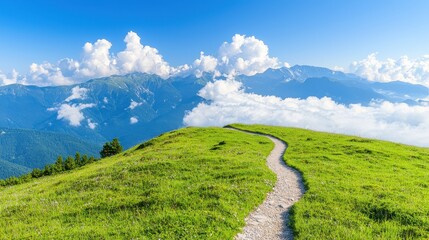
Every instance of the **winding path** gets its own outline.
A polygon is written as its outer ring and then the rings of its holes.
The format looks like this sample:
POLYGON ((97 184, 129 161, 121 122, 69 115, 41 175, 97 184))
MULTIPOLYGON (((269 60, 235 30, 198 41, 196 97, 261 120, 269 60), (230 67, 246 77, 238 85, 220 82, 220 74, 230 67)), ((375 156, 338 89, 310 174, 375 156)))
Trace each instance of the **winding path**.
POLYGON ((267 158, 267 164, 272 171, 277 175, 277 181, 275 186, 262 204, 245 219, 246 225, 241 233, 238 234, 235 238, 236 240, 261 239, 271 240, 272 239, 293 239, 293 233, 289 226, 289 213, 292 205, 301 198, 305 190, 300 173, 296 170, 286 165, 282 158, 287 146, 284 142, 271 136, 244 131, 232 128, 229 128, 251 134, 254 134, 264 136, 274 142, 275 146, 267 158))

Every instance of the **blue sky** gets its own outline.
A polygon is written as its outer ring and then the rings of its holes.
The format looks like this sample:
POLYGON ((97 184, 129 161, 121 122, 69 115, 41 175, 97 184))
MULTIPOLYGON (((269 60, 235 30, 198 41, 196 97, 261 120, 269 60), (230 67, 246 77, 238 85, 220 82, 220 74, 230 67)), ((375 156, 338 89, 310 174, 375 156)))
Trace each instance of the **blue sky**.
MULTIPOLYGON (((77 84, 93 78, 136 72, 156 74, 164 78, 194 74, 198 76, 205 72, 211 72, 217 78, 205 86, 200 95, 213 104, 202 105, 192 110, 184 120, 191 126, 201 122, 206 125, 229 124, 221 119, 236 119, 235 122, 278 124, 392 140, 427 146, 429 127, 429 96, 422 100, 420 105, 410 106, 404 103, 377 102, 367 107, 355 105, 346 106, 336 103, 329 98, 284 99, 248 94, 241 89, 239 82, 234 81, 234 76, 241 74, 250 76, 274 68, 296 64, 329 67, 339 66, 344 71, 356 74, 371 81, 389 82, 398 80, 410 83, 429 86, 429 1, 423 0, 213 0, 187 0, 175 1, 159 0, 145 1, 129 0, 113 1, 9 0, 0 2, 0 85, 19 84, 46 86, 77 84), (255 110, 248 112, 249 106, 255 110)), ((69 116, 81 114, 79 106, 69 106, 69 116)), ((76 87, 76 94, 87 91, 76 87)))
POLYGON ((0 2, 0 71, 9 72, 14 68, 21 72, 26 72, 30 63, 53 62, 66 57, 77 59, 81 55, 83 43, 103 38, 109 40, 113 45, 111 52, 117 52, 124 48, 123 38, 129 30, 138 33, 143 44, 157 48, 167 62, 174 66, 190 63, 199 56, 200 51, 215 55, 220 45, 225 41, 230 41, 232 36, 237 33, 256 37, 269 46, 270 55, 292 64, 305 64, 332 67, 336 65, 346 67, 353 61, 361 59, 374 52, 378 52, 380 58, 397 58, 403 55, 416 58, 429 53, 429 1, 419 0, 380 0, 346 1, 322 0, 277 1, 227 0, 197 1, 193 0, 175 1, 160 0, 154 1, 132 1, 128 0, 116 1, 56 1, 52 0, 38 1, 15 0, 0 2))

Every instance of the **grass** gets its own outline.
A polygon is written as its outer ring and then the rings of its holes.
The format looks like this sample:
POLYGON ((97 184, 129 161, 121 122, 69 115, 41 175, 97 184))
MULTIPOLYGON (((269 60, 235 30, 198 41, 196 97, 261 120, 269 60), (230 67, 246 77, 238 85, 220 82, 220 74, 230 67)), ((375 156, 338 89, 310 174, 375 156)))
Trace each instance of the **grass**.
MULTIPOLYGON (((265 158, 274 146, 267 138, 219 128, 187 128, 168 133, 137 146, 119 155, 62 174, 36 179, 24 184, 0 188, 0 239, 210 239, 232 239, 244 225, 244 218, 262 201, 274 185, 275 175, 266 167, 265 158)), ((290 128, 255 125, 232 125, 237 128, 274 135, 288 143, 285 161, 302 173, 307 191, 301 200, 292 207, 291 223, 296 239, 429 239, 429 149, 409 146, 383 141, 290 128)))
POLYGON ((217 128, 187 128, 165 134, 120 154, 63 174, 39 178, 20 185, 0 188, 0 239, 170 239, 232 239, 244 225, 244 218, 258 205, 262 202, 275 183, 275 176, 266 165, 265 159, 273 147, 272 142, 263 137, 250 135, 236 131, 217 128))
POLYGON ((269 134, 279 138, 288 143, 288 147, 284 160, 302 173, 307 191, 301 200, 293 206, 291 217, 292 221, 291 225, 294 231, 296 239, 429 239, 429 149, 409 146, 388 142, 349 136, 317 132, 300 129, 254 125, 232 125, 241 129, 269 134))

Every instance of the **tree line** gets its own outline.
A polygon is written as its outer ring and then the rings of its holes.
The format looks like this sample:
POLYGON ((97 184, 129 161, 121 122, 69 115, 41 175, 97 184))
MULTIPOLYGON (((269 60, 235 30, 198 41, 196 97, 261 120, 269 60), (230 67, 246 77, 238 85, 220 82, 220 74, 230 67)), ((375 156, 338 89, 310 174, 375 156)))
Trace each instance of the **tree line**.
MULTIPOLYGON (((62 156, 58 156, 55 163, 45 165, 43 169, 38 168, 34 168, 31 172, 20 176, 19 177, 13 176, 3 180, 0 180, 0 186, 10 186, 19 184, 27 182, 35 178, 39 178, 45 176, 53 175, 68 171, 100 160, 100 158, 96 158, 92 156, 82 155, 78 152, 73 156, 75 157, 69 156, 64 160, 62 156)), ((115 138, 110 142, 106 142, 103 147, 100 153, 101 158, 109 157, 117 154, 122 152, 123 148, 117 138, 115 138)))

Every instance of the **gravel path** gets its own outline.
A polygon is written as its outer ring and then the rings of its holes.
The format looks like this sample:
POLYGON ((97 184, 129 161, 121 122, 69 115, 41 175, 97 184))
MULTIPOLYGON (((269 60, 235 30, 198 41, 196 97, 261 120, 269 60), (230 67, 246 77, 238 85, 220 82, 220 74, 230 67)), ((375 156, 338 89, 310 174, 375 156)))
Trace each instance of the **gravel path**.
POLYGON ((296 170, 290 167, 285 164, 282 157, 286 149, 286 144, 278 139, 268 135, 256 134, 268 137, 275 145, 275 147, 267 158, 267 164, 271 170, 275 172, 277 176, 277 181, 275 186, 272 191, 268 195, 265 201, 253 212, 245 219, 246 225, 241 233, 238 234, 235 238, 236 240, 240 239, 265 239, 269 240, 274 239, 293 239, 293 233, 289 226, 289 212, 292 205, 301 198, 305 190, 300 173, 296 170))

